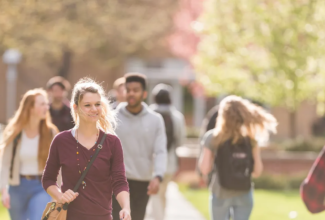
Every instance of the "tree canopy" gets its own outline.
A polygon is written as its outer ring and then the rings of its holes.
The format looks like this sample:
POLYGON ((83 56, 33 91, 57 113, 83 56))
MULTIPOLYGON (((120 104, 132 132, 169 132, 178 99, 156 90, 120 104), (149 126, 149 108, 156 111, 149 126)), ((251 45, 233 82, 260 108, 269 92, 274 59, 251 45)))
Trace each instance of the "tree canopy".
POLYGON ((324 66, 323 62, 325 49, 325 2, 320 0, 301 0, 297 1, 285 0, 278 1, 238 0, 207 0, 205 10, 200 20, 204 27, 201 34, 202 40, 199 46, 199 51, 194 61, 200 80, 209 91, 214 94, 232 93, 251 97, 273 105, 281 105, 287 107, 294 112, 302 101, 314 96, 322 84, 324 77, 324 66))
POLYGON ((153 49, 169 33, 172 22, 172 16, 175 11, 177 5, 177 1, 169 0, 95 0, 88 1, 72 0, 51 0, 45 1, 31 0, 15 1, 5 0, 0 0, 0 52, 12 47, 16 48, 22 51, 25 57, 30 58, 38 57, 45 59, 48 57, 56 58, 62 56, 62 52, 84 53, 90 51, 95 51, 108 62, 114 62, 121 58, 140 51, 153 49))

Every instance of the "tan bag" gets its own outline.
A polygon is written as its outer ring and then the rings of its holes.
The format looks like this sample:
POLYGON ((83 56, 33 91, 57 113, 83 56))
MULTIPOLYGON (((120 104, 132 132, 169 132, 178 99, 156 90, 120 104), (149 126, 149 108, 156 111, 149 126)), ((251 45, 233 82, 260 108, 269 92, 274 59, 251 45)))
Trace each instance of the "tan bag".
POLYGON ((44 211, 42 216, 42 220, 66 220, 67 216, 67 212, 68 204, 65 205, 65 204, 53 202, 49 202, 46 207, 44 211))
MULTIPOLYGON (((66 220, 67 216, 68 203, 62 204, 63 203, 51 202, 47 204, 42 216, 41 220, 66 220)), ((77 191, 79 187, 86 175, 89 170, 89 169, 96 158, 99 152, 102 148, 102 145, 107 135, 106 133, 105 133, 101 140, 100 144, 97 147, 96 151, 94 155, 88 164, 85 170, 83 171, 81 176, 73 190, 75 192, 77 191)))

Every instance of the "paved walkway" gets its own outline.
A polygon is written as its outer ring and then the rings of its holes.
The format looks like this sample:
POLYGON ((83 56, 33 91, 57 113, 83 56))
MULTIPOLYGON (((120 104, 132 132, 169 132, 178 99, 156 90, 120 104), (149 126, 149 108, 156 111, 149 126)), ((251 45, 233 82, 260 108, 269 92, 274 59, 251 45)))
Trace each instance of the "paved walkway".
MULTIPOLYGON (((197 210, 193 205, 186 200, 181 193, 182 192, 179 192, 177 184, 173 182, 172 182, 168 185, 167 194, 167 200, 166 215, 165 220, 206 220, 197 210)), ((149 217, 148 217, 144 220, 156 220, 149 217)))

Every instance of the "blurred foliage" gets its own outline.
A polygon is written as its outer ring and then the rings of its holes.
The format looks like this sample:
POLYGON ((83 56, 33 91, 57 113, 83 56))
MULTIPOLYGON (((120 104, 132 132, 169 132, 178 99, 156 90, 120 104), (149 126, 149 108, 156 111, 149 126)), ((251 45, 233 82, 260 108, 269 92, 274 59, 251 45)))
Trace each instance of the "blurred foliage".
POLYGON ((260 177, 253 180, 255 189, 263 189, 278 190, 282 190, 287 188, 287 182, 288 182, 285 178, 277 176, 277 177, 269 175, 264 175, 260 177))
MULTIPOLYGON (((325 1, 319 0, 304 0, 300 1, 284 0, 280 1, 238 0, 207 0, 204 13, 199 21, 202 25, 201 38, 197 55, 194 59, 194 64, 198 73, 199 79, 210 94, 236 94, 251 98, 273 105, 280 105, 288 108, 291 112, 295 112, 300 103, 304 100, 315 97, 317 93, 323 90, 325 64, 324 60, 325 44, 325 1)), ((325 96, 322 91, 319 99, 325 96)))
POLYGON ((325 140, 325 138, 320 138, 312 137, 314 138, 304 139, 306 138, 289 139, 278 144, 279 148, 288 151, 296 151, 300 152, 307 151, 312 151, 318 153, 319 153, 324 146, 325 140))
MULTIPOLYGON (((308 173, 295 174, 291 176, 285 175, 273 174, 265 173, 260 176, 261 177, 255 178, 253 178, 252 181, 254 183, 254 187, 255 189, 276 190, 292 190, 299 189, 301 184, 306 177, 308 173)), ((192 189, 200 189, 203 187, 198 183, 196 183, 192 182, 194 183, 189 183, 187 186, 192 189)))
POLYGON ((162 43, 162 39, 170 32, 171 25, 173 21, 172 17, 177 7, 177 1, 171 0, 131 0, 101 0, 83 1, 73 0, 23 1, 0 0, 0 53, 9 48, 16 48, 22 51, 25 58, 42 58, 55 59, 62 56, 62 52, 85 53, 90 51, 94 51, 109 64, 114 64, 126 56, 143 51, 150 50, 162 43))
POLYGON ((186 130, 187 136, 185 137, 190 138, 195 138, 195 139, 199 138, 200 134, 200 129, 196 127, 192 126, 187 126, 186 130))
POLYGON ((203 9, 203 1, 197 0, 179 0, 179 9, 174 17, 174 30, 168 39, 172 53, 189 61, 195 54, 197 50, 197 46, 200 40, 198 34, 192 30, 199 30, 201 26, 200 27, 200 23, 196 22, 196 21, 201 14, 203 9))
POLYGON ((253 179, 255 189, 277 190, 292 190, 299 189, 301 184, 306 177, 307 174, 291 176, 290 177, 283 175, 278 175, 264 174, 258 178, 253 179))

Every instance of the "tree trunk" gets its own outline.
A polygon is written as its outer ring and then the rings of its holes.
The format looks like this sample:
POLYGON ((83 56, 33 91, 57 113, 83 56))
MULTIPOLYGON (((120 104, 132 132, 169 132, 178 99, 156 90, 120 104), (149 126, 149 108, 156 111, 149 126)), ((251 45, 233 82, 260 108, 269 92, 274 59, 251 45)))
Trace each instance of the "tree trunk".
POLYGON ((292 111, 291 110, 289 117, 290 133, 290 137, 293 139, 295 139, 297 134, 296 127, 296 110, 292 111))
POLYGON ((59 67, 58 75, 63 77, 66 78, 68 77, 71 65, 72 56, 72 52, 70 50, 64 49, 63 48, 62 55, 62 61, 60 69, 59 67))

